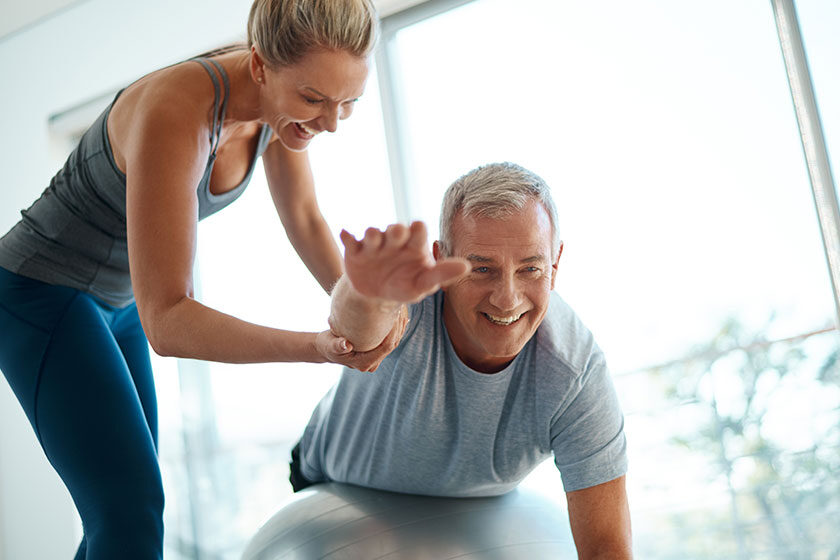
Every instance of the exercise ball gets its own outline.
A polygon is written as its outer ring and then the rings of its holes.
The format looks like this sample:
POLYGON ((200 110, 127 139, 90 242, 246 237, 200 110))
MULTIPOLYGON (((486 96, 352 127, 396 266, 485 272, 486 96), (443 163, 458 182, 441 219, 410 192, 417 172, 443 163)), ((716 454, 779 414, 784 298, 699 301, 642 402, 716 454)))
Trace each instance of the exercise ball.
POLYGON ((502 496, 477 498, 444 498, 394 493, 335 483, 317 484, 300 492, 261 527, 247 545, 241 560, 403 560, 561 560, 565 558, 577 558, 564 507, 532 491, 516 490, 502 496))

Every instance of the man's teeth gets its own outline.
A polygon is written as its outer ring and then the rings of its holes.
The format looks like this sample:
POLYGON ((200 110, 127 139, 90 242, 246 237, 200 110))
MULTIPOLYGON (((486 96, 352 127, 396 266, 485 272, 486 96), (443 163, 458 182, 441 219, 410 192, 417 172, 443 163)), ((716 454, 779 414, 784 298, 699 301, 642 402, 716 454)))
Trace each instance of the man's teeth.
POLYGON ((318 131, 312 129, 302 123, 298 123, 298 125, 305 133, 313 136, 319 133, 318 132, 318 131))
POLYGON ((498 317, 484 312, 485 317, 486 317, 492 322, 496 324, 503 325, 509 325, 513 323, 519 319, 522 315, 521 313, 517 315, 513 316, 503 317, 498 317))

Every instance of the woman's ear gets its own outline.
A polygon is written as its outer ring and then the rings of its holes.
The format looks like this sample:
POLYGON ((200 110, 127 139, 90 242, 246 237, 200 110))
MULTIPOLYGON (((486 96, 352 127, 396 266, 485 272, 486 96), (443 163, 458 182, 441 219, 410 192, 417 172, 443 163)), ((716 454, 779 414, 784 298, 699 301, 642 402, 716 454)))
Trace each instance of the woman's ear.
POLYGON ((254 44, 251 48, 249 69, 252 77, 256 83, 264 83, 265 68, 265 64, 255 45, 254 44))

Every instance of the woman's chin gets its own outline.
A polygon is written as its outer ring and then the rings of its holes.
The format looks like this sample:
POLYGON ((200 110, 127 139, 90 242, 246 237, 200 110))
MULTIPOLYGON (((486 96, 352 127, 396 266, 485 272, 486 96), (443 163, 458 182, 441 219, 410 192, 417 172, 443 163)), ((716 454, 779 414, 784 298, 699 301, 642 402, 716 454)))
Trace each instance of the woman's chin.
POLYGON ((281 143, 285 148, 293 152, 302 152, 306 151, 313 137, 306 139, 300 137, 292 131, 285 129, 282 134, 278 136, 281 143))

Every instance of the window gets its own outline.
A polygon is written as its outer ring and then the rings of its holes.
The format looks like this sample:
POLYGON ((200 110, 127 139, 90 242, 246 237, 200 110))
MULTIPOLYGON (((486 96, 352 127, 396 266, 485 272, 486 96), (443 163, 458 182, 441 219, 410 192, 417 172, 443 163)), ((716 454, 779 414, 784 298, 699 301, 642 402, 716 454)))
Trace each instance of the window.
MULTIPOLYGON (((556 289, 578 311, 606 352, 626 415, 631 470, 628 478, 637 554, 645 558, 769 558, 781 554, 823 557, 840 546, 830 521, 840 508, 837 473, 840 444, 838 349, 832 294, 771 8, 767 2, 603 2, 478 0, 393 31, 389 39, 389 71, 399 86, 401 112, 394 116, 400 127, 412 215, 436 225, 442 193, 452 180, 479 164, 508 159, 538 172, 553 186, 565 246, 556 289)), ((559 477, 549 461, 529 481, 562 496, 559 477)), ((826 57, 825 73, 837 80, 835 57, 826 57)), ((838 11, 822 1, 815 19, 838 11)), ((835 33, 821 36, 836 46, 835 33)))

